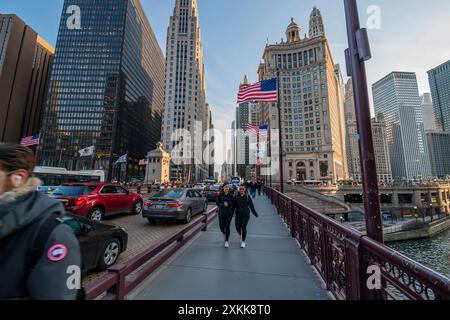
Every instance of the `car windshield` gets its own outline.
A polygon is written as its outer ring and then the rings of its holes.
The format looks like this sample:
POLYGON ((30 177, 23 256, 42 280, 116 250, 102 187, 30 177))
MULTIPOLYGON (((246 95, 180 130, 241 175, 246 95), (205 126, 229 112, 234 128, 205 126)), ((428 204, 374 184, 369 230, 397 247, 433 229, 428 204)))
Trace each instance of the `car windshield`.
POLYGON ((184 192, 183 190, 179 189, 170 189, 168 190, 164 190, 159 192, 152 197, 152 198, 161 199, 178 199, 182 197, 184 192))
POLYGON ((59 186, 53 193, 54 196, 79 196, 88 194, 92 192, 97 187, 93 186, 59 186))

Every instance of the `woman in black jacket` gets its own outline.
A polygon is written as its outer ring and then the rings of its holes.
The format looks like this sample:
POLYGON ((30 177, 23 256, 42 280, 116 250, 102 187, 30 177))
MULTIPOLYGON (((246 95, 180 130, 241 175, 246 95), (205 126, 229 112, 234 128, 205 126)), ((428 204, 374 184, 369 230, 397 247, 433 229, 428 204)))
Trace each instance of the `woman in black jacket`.
POLYGON ((235 200, 236 211, 235 209, 236 216, 235 221, 236 229, 239 235, 241 235, 241 249, 246 247, 247 226, 250 219, 250 210, 256 218, 258 215, 256 211, 252 200, 250 196, 246 194, 246 190, 245 186, 241 186, 235 200))
POLYGON ((222 193, 218 197, 216 201, 217 206, 219 209, 219 223, 221 232, 224 234, 225 248, 229 248, 230 227, 234 212, 235 204, 235 199, 229 185, 224 185, 222 193))

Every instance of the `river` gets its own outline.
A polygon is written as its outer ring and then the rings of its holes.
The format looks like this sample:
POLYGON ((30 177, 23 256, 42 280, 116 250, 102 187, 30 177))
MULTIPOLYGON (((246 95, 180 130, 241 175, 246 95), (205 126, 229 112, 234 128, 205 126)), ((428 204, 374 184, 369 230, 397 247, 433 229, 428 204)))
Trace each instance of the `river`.
POLYGON ((450 278, 450 228, 448 230, 430 239, 416 240, 392 243, 387 243, 388 246, 414 260, 419 262, 428 267, 450 278))

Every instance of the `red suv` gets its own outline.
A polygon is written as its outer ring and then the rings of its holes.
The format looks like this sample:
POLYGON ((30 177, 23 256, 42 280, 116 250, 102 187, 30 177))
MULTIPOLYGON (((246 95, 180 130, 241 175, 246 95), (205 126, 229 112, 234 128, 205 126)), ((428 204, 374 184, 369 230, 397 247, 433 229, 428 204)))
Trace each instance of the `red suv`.
POLYGON ((106 216, 118 213, 130 212, 137 215, 142 213, 143 202, 142 197, 138 194, 130 192, 119 185, 102 183, 92 184, 87 183, 85 184, 65 184, 60 186, 52 193, 52 197, 61 201, 67 211, 75 215, 87 218, 96 221, 101 221, 106 216))

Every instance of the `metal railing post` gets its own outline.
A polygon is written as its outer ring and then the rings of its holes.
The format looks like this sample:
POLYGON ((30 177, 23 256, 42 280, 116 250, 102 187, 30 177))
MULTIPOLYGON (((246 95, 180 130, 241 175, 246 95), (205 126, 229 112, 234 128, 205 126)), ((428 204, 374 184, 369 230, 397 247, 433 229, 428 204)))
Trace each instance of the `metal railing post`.
POLYGON ((115 265, 107 269, 109 271, 108 272, 116 274, 117 278, 116 286, 110 290, 107 291, 111 293, 115 294, 117 300, 124 300, 126 295, 125 278, 123 274, 123 272, 126 267, 126 265, 115 265))

